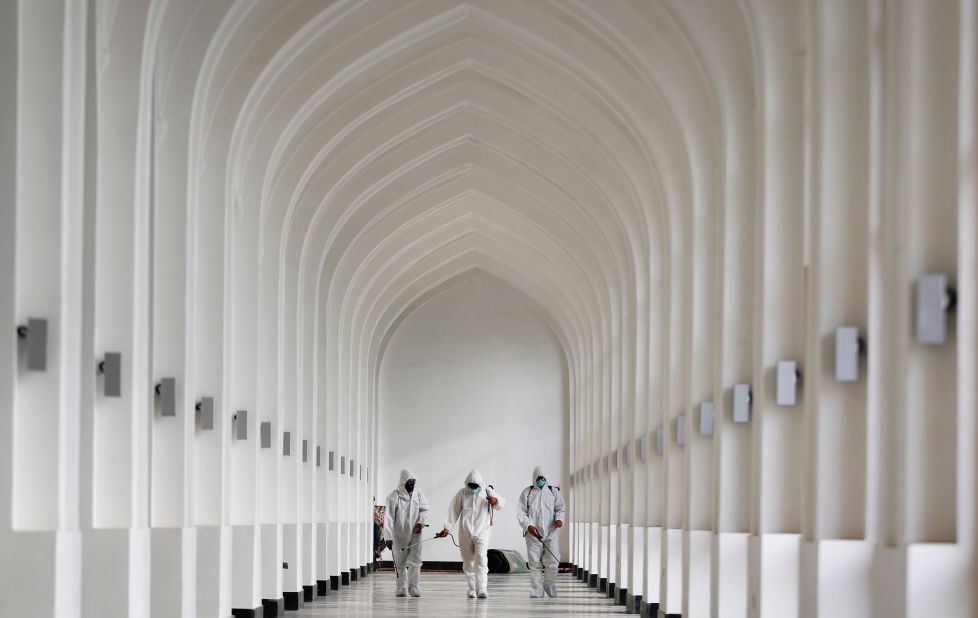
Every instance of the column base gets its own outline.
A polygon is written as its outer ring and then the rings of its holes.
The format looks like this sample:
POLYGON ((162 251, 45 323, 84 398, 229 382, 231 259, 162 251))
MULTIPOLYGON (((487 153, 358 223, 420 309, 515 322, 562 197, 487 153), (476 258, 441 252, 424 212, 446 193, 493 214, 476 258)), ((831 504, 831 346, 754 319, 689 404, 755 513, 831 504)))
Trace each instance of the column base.
POLYGON ((607 596, 612 599, 616 599, 616 584, 612 582, 609 582, 606 587, 607 596))
POLYGON ((284 599, 285 610, 290 611, 296 611, 303 607, 304 603, 304 592, 291 592, 287 591, 283 593, 284 599))
POLYGON ((627 599, 628 595, 627 592, 627 588, 619 588, 617 595, 617 603, 623 606, 627 606, 627 599))
POLYGON ((599 581, 598 590, 601 592, 607 592, 608 581, 607 578, 600 578, 599 581))
POLYGON ((359 579, 359 570, 358 568, 356 569, 351 569, 349 572, 350 580, 351 582, 356 581, 359 579))
POLYGON ((346 586, 350 585, 350 571, 343 571, 340 576, 340 581, 342 586, 346 586))
POLYGON ((330 588, 330 584, 329 580, 316 580, 316 590, 317 596, 326 596, 330 588))
POLYGON ((647 603, 641 600, 640 605, 640 616, 643 618, 658 618, 659 604, 657 603, 647 603))
POLYGON ((314 590, 313 586, 309 585, 309 586, 303 585, 303 598, 305 602, 312 602, 314 595, 314 590))
POLYGON ((598 574, 588 574, 588 583, 589 587, 594 588, 598 587, 598 574))
POLYGON ((262 604, 264 612, 264 618, 275 618, 284 615, 285 609, 285 605, 284 598, 277 599, 262 599, 262 604))
POLYGON ((263 607, 260 606, 256 608, 250 609, 232 608, 231 613, 234 618, 264 618, 263 607))
POLYGON ((641 614, 642 595, 635 595, 627 594, 626 601, 625 605, 627 613, 632 614, 641 614))
POLYGON ((334 591, 338 590, 340 586, 340 576, 330 576, 330 589, 334 591))

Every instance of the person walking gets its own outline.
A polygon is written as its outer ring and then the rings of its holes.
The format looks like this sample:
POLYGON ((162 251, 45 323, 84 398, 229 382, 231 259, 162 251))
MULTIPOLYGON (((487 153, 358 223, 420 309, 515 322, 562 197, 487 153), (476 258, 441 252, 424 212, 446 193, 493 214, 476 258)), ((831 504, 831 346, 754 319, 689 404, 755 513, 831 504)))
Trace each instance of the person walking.
POLYGON ((443 529, 437 536, 442 537, 447 536, 451 527, 458 523, 459 543, 463 561, 463 569, 468 582, 468 598, 488 598, 487 584, 488 580, 488 560, 487 555, 494 512, 504 507, 506 501, 495 492, 491 486, 487 486, 479 470, 472 470, 465 479, 465 486, 457 492, 451 501, 443 529))

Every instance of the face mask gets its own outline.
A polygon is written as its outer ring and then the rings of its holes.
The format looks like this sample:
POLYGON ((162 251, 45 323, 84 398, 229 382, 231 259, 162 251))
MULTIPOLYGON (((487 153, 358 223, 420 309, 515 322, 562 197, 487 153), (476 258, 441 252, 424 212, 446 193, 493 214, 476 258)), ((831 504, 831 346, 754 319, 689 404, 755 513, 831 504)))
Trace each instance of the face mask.
POLYGON ((536 482, 536 486, 539 488, 543 488, 546 484, 546 480, 544 479, 538 479, 536 482))
POLYGON ((476 484, 468 484, 468 489, 471 494, 477 494, 480 490, 480 486, 476 484))
POLYGON ((410 481, 406 483, 405 484, 405 488, 407 492, 412 493, 415 487, 415 483, 414 481, 410 481))

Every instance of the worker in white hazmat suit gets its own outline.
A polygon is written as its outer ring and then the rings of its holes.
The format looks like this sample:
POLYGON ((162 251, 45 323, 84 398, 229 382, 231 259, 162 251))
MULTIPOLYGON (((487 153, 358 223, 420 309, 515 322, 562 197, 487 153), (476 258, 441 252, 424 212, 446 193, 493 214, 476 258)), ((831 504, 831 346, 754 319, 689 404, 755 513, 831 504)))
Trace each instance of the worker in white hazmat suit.
POLYGON ((420 569, 422 565, 420 535, 426 523, 429 512, 429 504, 423 493, 415 487, 416 481, 414 473, 407 469, 401 471, 398 487, 387 496, 384 518, 384 538, 387 548, 392 550, 396 573, 396 596, 403 597, 409 592, 412 597, 420 597, 420 569), (412 545, 409 550, 402 550, 412 545))
POLYGON ((458 521, 459 543, 463 561, 463 570, 468 581, 468 598, 487 598, 488 564, 487 552, 489 545, 491 527, 495 511, 504 508, 505 500, 486 484, 478 470, 472 470, 466 478, 464 487, 458 491, 451 501, 443 530, 437 535, 443 537, 449 535, 449 529, 458 521))
POLYGON ((521 492, 517 516, 520 526, 524 529, 531 586, 530 598, 543 598, 544 592, 551 597, 557 597, 556 578, 559 566, 559 530, 562 526, 565 514, 565 503, 558 487, 548 484, 547 476, 542 467, 537 466, 532 474, 533 483, 521 492))

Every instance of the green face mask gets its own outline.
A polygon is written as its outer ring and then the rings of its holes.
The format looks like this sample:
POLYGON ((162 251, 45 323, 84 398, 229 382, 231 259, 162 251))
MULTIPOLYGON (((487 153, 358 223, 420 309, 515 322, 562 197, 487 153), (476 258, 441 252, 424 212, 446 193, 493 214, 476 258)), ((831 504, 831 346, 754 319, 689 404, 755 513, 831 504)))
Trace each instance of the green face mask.
POLYGON ((539 488, 543 488, 546 484, 546 480, 544 479, 538 479, 536 482, 536 486, 539 488))
POLYGON ((473 495, 478 494, 481 488, 481 487, 477 485, 473 486, 469 485, 467 489, 468 489, 469 493, 473 495))

